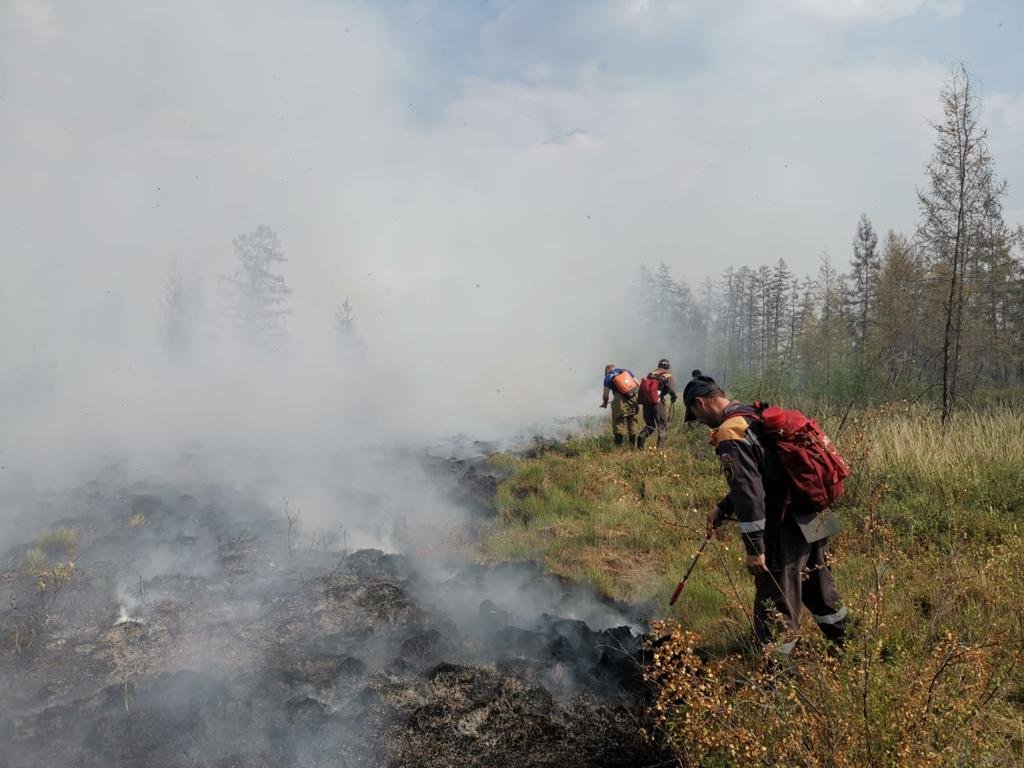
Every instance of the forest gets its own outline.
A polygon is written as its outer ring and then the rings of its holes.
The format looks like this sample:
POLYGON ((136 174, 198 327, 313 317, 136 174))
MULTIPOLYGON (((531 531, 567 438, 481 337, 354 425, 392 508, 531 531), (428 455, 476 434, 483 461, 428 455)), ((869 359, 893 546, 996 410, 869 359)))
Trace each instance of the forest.
POLYGON ((934 125, 934 151, 916 193, 921 218, 915 231, 879 233, 866 213, 853 223, 849 253, 821 252, 817 274, 796 275, 783 258, 771 265, 727 267, 718 277, 692 286, 663 263, 654 268, 640 266, 630 301, 638 308, 645 350, 651 357, 664 348, 713 372, 723 381, 771 393, 797 393, 870 403, 901 397, 935 399, 945 421, 953 408, 980 397, 1004 393, 1024 384, 1024 227, 1005 221, 1002 206, 1008 185, 999 177, 979 115, 981 103, 968 71, 955 70, 941 93, 943 118, 934 125))

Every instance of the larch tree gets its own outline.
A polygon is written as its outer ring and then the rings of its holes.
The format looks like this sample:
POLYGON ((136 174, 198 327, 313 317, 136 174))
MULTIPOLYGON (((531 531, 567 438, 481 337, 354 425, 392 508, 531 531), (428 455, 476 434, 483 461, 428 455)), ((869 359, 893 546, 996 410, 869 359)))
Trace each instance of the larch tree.
POLYGON ((819 301, 821 308, 821 332, 824 373, 824 384, 827 390, 831 385, 833 378, 833 358, 836 352, 835 328, 841 316, 842 293, 840 277, 832 261, 831 254, 826 250, 821 254, 818 278, 819 301))
POLYGON ((358 338, 356 330, 354 310, 350 300, 347 296, 342 303, 335 310, 332 321, 340 347, 344 351, 349 351, 358 346, 358 338))
POLYGON ((919 379, 921 375, 919 345, 924 334, 922 319, 922 284, 925 278, 920 261, 912 245, 905 236, 889 230, 882 249, 876 304, 876 329, 873 355, 877 358, 890 386, 919 379))
POLYGON ((283 343, 285 335, 285 318, 291 313, 286 304, 292 292, 281 275, 275 274, 274 270, 287 260, 277 235, 269 226, 260 225, 252 232, 235 237, 233 243, 238 265, 233 273, 221 278, 227 289, 229 302, 228 312, 244 339, 258 348, 267 349, 279 348, 283 343))
POLYGON ((969 284, 983 240, 984 222, 999 210, 1001 198, 1007 189, 1005 183, 995 179, 992 158, 987 147, 987 131, 979 125, 980 98, 969 74, 962 66, 951 74, 940 95, 944 117, 933 125, 936 136, 933 154, 926 167, 927 186, 917 192, 921 217, 918 233, 944 283, 943 310, 944 315, 941 354, 941 421, 947 423, 959 392, 963 346, 965 312, 971 288, 969 284))
POLYGON ((853 253, 849 283, 855 347, 861 375, 865 374, 868 364, 867 353, 870 346, 870 328, 877 292, 880 263, 878 252, 878 238, 870 221, 866 214, 861 214, 853 242, 853 253))
POLYGON ((189 342, 190 307, 191 301, 187 290, 179 257, 175 255, 171 257, 165 279, 161 301, 161 310, 159 322, 160 338, 165 351, 169 357, 176 358, 184 352, 189 342))

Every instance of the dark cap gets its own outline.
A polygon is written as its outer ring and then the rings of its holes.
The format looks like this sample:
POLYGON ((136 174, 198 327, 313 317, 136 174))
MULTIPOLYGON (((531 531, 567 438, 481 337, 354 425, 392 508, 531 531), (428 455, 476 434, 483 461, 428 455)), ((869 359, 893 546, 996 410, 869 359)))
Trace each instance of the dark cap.
POLYGON ((658 361, 658 368, 669 370, 670 368, 670 364, 669 360, 663 358, 658 361))
POLYGON ((697 375, 686 384, 683 393, 683 400, 686 407, 685 416, 686 422, 697 420, 691 409, 695 398, 709 395, 715 392, 722 392, 721 388, 712 377, 701 375, 697 375))

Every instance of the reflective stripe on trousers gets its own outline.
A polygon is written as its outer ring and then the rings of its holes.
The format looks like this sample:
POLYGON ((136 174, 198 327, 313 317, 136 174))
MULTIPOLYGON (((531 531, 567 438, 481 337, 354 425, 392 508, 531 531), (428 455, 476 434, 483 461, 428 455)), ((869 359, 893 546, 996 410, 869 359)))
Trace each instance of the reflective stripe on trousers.
POLYGON ((845 619, 848 614, 848 610, 846 606, 844 606, 834 613, 822 616, 812 614, 815 621, 819 624, 823 624, 834 625, 839 623, 845 619))

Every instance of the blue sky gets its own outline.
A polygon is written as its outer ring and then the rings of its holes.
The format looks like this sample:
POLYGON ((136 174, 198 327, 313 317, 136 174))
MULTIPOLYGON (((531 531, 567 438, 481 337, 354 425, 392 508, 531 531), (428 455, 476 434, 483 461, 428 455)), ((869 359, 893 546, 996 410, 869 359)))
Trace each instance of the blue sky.
MULTIPOLYGON (((608 8, 608 3, 544 3, 488 1, 450 3, 395 0, 381 4, 396 34, 416 50, 430 76, 429 96, 416 105, 427 111, 436 111, 457 94, 465 78, 520 79, 525 69, 540 59, 567 72, 592 62, 606 72, 660 80, 685 77, 699 71, 713 57, 714 31, 757 3, 679 3, 695 8, 681 25, 667 27, 661 35, 628 38, 628 30, 593 23, 596 8, 608 8)), ((1014 0, 978 0, 937 4, 897 2, 867 2, 845 16, 816 13, 822 19, 829 19, 839 28, 834 60, 851 63, 880 54, 906 59, 919 59, 950 66, 962 60, 990 89, 1019 93, 1024 77, 1024 46, 1017 44, 1024 34, 1024 4, 1014 0), (888 5, 893 15, 884 14, 888 5)), ((802 9, 804 16, 815 16, 813 2, 802 9)), ((646 3, 646 13, 657 13, 658 2, 646 3)), ((784 17, 794 10, 779 11, 784 17)))
MULTIPOLYGON (((835 151, 870 156, 863 146, 880 146, 875 168, 860 158, 849 167, 858 179, 833 178, 836 186, 855 185, 860 193, 844 201, 847 219, 854 221, 860 208, 874 214, 880 226, 912 231, 915 216, 914 193, 928 149, 927 131, 897 132, 908 118, 924 126, 937 116, 937 93, 945 74, 963 61, 985 93, 984 123, 990 126, 998 171, 1011 182, 1007 205, 1010 220, 1024 212, 1024 114, 1024 4, 1013 0, 816 0, 776 2, 613 2, 591 3, 509 2, 444 3, 424 1, 386 3, 388 25, 417 60, 417 73, 409 82, 410 118, 427 126, 444 122, 446 111, 463 99, 467 82, 481 81, 534 92, 557 88, 568 92, 607 87, 658 92, 665 101, 691 98, 690 85, 713 81, 722 93, 750 88, 751 80, 763 75, 767 88, 751 97, 769 102, 774 88, 786 89, 786 81, 808 81, 808 73, 827 73, 788 114, 771 118, 793 123, 783 128, 811 148, 837 138, 835 151), (896 123, 885 136, 867 136, 857 148, 857 133, 841 133, 842 100, 851 96, 849 111, 863 118, 867 107, 880 125, 893 118, 886 107, 897 110, 896 123), (885 90, 888 78, 891 99, 903 104, 863 104, 864 90, 885 90), (874 171, 879 179, 873 190, 860 176, 874 171), (857 82, 852 94, 844 93, 844 75, 857 82), (886 156, 899 160, 901 168, 884 167, 886 156), (828 105, 823 116, 817 105, 828 105)), ((757 133, 737 126, 729 133, 718 133, 724 155, 758 151, 757 133)), ((837 222, 833 230, 820 235, 820 246, 844 254, 848 238, 837 222)), ((801 242, 801 253, 788 255, 800 267, 811 269, 815 255, 801 242)), ((553 132, 587 131, 587 125, 561 124, 553 132)), ((704 114, 708 104, 696 104, 696 113, 704 114)), ((753 101, 753 112, 761 111, 764 103, 753 101)))
POLYGON ((858 25, 848 36, 851 55, 875 48, 894 50, 940 62, 966 62, 988 88, 999 91, 1020 92, 1024 84, 1024 48, 1018 43, 1024 36, 1024 3, 1014 0, 967 0, 958 14, 944 16, 932 13, 917 13, 883 24, 858 25))

